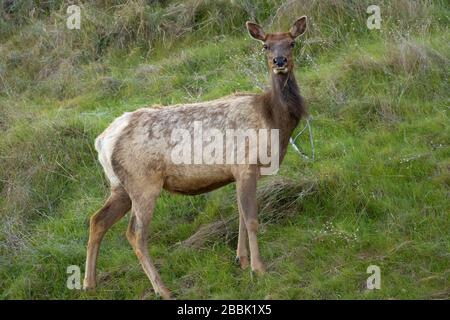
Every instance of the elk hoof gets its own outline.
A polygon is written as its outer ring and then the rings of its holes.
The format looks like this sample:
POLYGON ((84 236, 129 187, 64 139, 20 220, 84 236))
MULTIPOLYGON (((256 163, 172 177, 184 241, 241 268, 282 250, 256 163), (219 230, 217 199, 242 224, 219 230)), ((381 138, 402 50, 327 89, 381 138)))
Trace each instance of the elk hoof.
POLYGON ((240 256, 242 257, 237 256, 235 259, 235 263, 241 267, 241 269, 246 269, 249 265, 249 260, 247 256, 240 256))
POLYGON ((96 286, 96 282, 94 281, 89 281, 85 279, 83 282, 83 290, 88 292, 92 292, 95 291, 96 286))
POLYGON ((265 274, 266 273, 266 269, 265 267, 262 263, 257 266, 252 266, 252 274, 257 276, 261 276, 265 274))
POLYGON ((155 292, 157 300, 174 300, 174 299, 171 294, 169 290, 165 289, 158 291, 155 292))

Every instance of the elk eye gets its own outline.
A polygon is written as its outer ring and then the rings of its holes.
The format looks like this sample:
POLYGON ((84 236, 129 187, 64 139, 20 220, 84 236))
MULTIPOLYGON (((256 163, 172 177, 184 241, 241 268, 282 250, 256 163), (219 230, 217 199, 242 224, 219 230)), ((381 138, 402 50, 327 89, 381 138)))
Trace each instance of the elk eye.
POLYGON ((295 47, 295 42, 291 42, 293 43, 290 43, 290 47, 293 48, 295 47))
POLYGON ((264 44, 263 47, 265 50, 268 50, 268 45, 266 44, 264 44))

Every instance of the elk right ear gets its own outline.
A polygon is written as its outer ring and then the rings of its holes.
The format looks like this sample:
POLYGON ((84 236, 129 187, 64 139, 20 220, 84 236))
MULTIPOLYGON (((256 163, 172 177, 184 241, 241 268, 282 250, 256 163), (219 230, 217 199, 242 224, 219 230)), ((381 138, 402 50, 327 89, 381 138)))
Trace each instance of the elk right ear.
POLYGON ((248 28, 249 33, 254 39, 262 41, 265 41, 266 37, 266 36, 262 27, 259 25, 255 23, 247 21, 246 24, 247 30, 248 28))

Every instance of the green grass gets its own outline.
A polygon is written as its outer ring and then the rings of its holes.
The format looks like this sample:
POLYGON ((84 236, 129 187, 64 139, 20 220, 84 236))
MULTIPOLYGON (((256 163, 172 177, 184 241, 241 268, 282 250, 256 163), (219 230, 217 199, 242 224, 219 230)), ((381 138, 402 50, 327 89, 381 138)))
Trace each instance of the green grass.
MULTIPOLYGON (((264 224, 259 235, 262 256, 269 266, 267 274, 258 278, 234 265, 236 241, 235 237, 210 239, 200 250, 176 245, 194 234, 200 226, 237 214, 232 185, 205 195, 190 197, 163 194, 157 205, 149 241, 149 250, 166 284, 181 299, 446 299, 450 298, 450 183, 449 58, 448 6, 438 2, 420 2, 415 11, 407 13, 385 2, 385 24, 382 32, 365 30, 364 14, 351 18, 358 12, 356 4, 344 5, 321 21, 318 5, 304 8, 314 23, 296 50, 297 78, 312 115, 316 161, 305 161, 290 148, 279 173, 282 177, 314 182, 314 191, 293 207, 293 213, 278 221, 264 224), (370 264, 381 267, 381 290, 366 290, 367 268, 370 264), (332 28, 331 21, 341 23, 332 28)), ((238 91, 258 91, 256 82, 266 83, 265 61, 259 44, 249 39, 241 24, 249 15, 236 9, 221 25, 212 18, 220 16, 221 8, 204 1, 195 19, 196 24, 192 31, 164 42, 156 35, 134 33, 135 23, 120 31, 127 32, 125 46, 105 45, 101 53, 91 48, 96 30, 91 26, 77 36, 66 36, 60 46, 52 46, 52 36, 42 32, 41 25, 51 28, 54 17, 49 12, 30 22, 3 20, 0 25, 25 24, 22 32, 1 33, 0 90, 0 299, 155 299, 150 285, 125 237, 127 218, 114 225, 104 238, 98 262, 98 288, 94 294, 65 288, 69 264, 84 267, 89 218, 104 202, 108 189, 93 147, 94 138, 118 115, 145 105, 201 101, 220 97, 238 91), (29 55, 23 47, 27 44, 32 48, 29 55), (85 45, 88 51, 78 55, 85 45)), ((262 21, 268 21, 280 2, 265 1, 254 13, 262 21)), ((158 15, 169 7, 160 3, 157 9, 146 8, 145 14, 158 15)), ((90 3, 87 7, 91 16, 102 10, 90 3)), ((110 31, 111 43, 118 43, 119 31, 110 31)), ((300 144, 309 152, 308 137, 302 135, 300 144)), ((288 18, 294 13, 280 9, 280 16, 288 18)), ((64 8, 55 1, 51 11, 64 8)))

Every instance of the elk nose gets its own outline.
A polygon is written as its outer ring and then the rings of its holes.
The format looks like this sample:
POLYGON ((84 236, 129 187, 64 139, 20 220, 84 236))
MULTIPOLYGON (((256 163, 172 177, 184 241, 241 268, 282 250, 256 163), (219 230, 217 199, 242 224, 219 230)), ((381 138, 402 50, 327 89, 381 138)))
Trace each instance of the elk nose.
POLYGON ((275 65, 279 68, 280 68, 284 67, 287 63, 287 58, 285 57, 275 57, 273 60, 274 65, 275 65))

